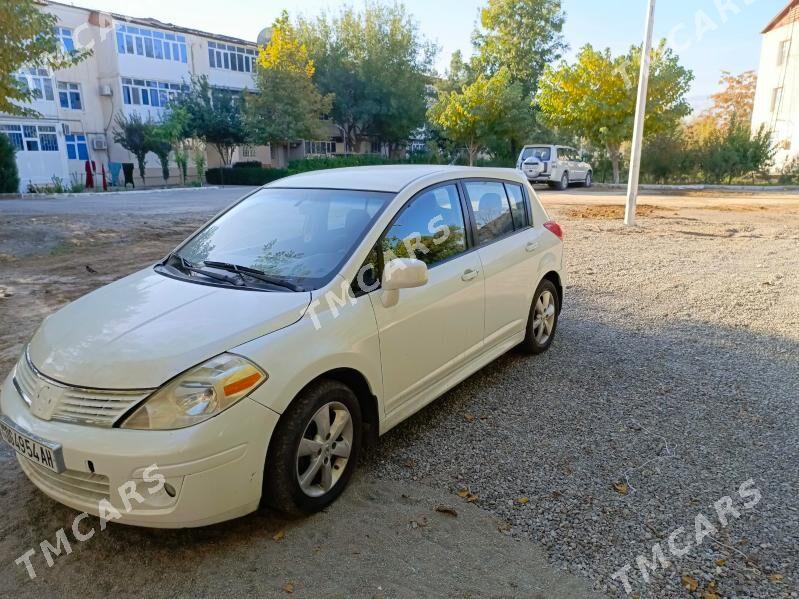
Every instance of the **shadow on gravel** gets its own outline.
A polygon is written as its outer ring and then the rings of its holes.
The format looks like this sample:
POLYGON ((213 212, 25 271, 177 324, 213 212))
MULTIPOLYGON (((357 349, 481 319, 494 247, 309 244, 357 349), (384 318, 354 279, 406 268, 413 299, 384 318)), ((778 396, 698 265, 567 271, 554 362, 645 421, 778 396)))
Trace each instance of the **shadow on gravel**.
POLYGON ((513 523, 513 535, 543 543, 554 563, 597 581, 597 587, 624 596, 609 575, 631 562, 633 590, 652 596, 684 596, 683 575, 697 580, 699 589, 730 595, 765 597, 784 596, 798 585, 799 514, 796 510, 795 489, 799 488, 799 343, 794 339, 687 320, 630 324, 605 310, 600 298, 586 290, 575 290, 561 321, 556 342, 548 354, 532 358, 512 352, 481 371, 384 437, 369 461, 370 470, 379 476, 417 480, 445 489, 468 487, 480 506, 513 523), (762 501, 723 528, 700 544, 644 585, 634 563, 637 555, 652 557, 652 546, 681 526, 692 532, 698 512, 715 519, 712 503, 727 495, 736 498, 740 484, 752 478, 763 495, 762 501))

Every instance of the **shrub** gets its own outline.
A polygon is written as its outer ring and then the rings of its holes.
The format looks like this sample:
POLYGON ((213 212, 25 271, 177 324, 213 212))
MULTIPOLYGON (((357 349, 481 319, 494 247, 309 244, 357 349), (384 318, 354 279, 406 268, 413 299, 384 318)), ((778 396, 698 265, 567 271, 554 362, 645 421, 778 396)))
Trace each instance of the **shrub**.
POLYGON ((262 168, 263 164, 259 161, 255 160, 250 161, 241 161, 233 163, 233 168, 262 168))
POLYGON ((227 185, 262 185, 289 175, 289 171, 285 169, 269 168, 235 168, 227 167, 223 168, 217 167, 207 169, 205 172, 206 179, 209 184, 216 185, 224 184, 227 185))
POLYGON ((15 193, 19 191, 20 182, 15 157, 15 148, 8 137, 4 134, 0 133, 0 193, 15 193))
POLYGON ((371 155, 347 155, 344 156, 314 157, 291 161, 289 164, 289 171, 293 173, 298 173, 324 169, 395 164, 401 161, 388 159, 381 156, 371 155))

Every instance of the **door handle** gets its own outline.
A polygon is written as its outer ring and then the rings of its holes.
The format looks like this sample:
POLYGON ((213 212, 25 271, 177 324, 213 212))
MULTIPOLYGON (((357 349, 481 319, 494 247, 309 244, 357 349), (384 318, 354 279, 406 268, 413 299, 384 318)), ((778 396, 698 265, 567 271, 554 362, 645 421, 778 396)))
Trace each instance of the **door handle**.
POLYGON ((479 270, 468 269, 467 270, 463 272, 462 277, 461 277, 463 281, 470 281, 476 279, 479 274, 479 270))
POLYGON ((539 245, 537 241, 531 241, 526 244, 526 248, 525 248, 527 252, 532 252, 538 249, 539 245))

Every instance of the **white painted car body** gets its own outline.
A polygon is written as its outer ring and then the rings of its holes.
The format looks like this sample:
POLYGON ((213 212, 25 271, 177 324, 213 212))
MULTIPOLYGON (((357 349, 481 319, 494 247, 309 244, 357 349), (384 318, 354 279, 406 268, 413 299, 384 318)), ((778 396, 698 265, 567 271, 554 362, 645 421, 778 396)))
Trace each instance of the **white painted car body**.
POLYGON ((543 226, 549 218, 524 175, 517 170, 430 166, 399 166, 321 171, 290 177, 264 187, 384 191, 395 195, 336 274, 326 286, 310 291, 261 293, 199 285, 162 276, 152 266, 84 296, 44 320, 24 356, 3 384, 0 401, 3 417, 23 432, 62 446, 66 473, 52 474, 19 455, 19 463, 32 482, 53 499, 79 510, 98 515, 98 500, 104 498, 122 513, 119 522, 150 527, 197 527, 241 516, 258 508, 271 433, 294 398, 311 382, 328 374, 349 382, 374 402, 373 433, 384 433, 523 340, 535 288, 545 276, 563 282, 562 240, 543 226), (342 303, 326 301, 331 295, 341 297, 395 216, 416 195, 439 184, 470 179, 495 180, 524 186, 532 225, 429 268, 427 284, 399 291, 398 303, 388 308, 380 298, 391 291, 380 289, 356 297, 350 290, 342 303), (32 376, 38 388, 78 390, 109 395, 137 390, 142 399, 188 369, 225 352, 247 358, 269 375, 267 380, 241 401, 202 423, 176 430, 131 430, 87 425, 37 417, 23 398, 19 381, 32 376), (145 469, 155 463, 175 496, 161 490, 127 512, 118 488, 129 480, 146 487, 145 469))
POLYGON ((517 160, 517 169, 523 172, 530 183, 546 183, 552 185, 560 185, 565 174, 569 183, 583 183, 590 185, 593 172, 592 166, 581 158, 579 151, 571 147, 545 144, 524 145, 517 160))

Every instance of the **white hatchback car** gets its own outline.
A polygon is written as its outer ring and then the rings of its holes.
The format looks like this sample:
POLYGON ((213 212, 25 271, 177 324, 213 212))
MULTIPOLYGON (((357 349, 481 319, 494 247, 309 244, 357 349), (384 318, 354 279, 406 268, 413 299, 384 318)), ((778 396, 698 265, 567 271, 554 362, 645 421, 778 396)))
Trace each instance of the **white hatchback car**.
POLYGON ((319 171, 278 180, 250 194, 205 225, 161 262, 97 290, 61 309, 43 322, 2 388, 0 430, 29 479, 51 498, 79 510, 107 517, 111 505, 119 522, 152 527, 201 526, 245 515, 264 503, 289 513, 312 513, 333 501, 348 483, 364 441, 376 438, 515 345, 537 354, 552 344, 563 297, 561 228, 549 218, 522 173, 513 170, 430 166, 399 166, 319 171))

